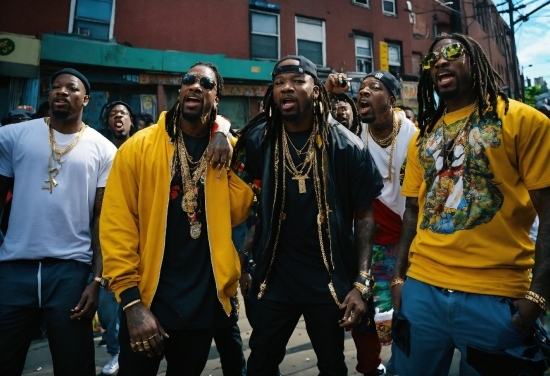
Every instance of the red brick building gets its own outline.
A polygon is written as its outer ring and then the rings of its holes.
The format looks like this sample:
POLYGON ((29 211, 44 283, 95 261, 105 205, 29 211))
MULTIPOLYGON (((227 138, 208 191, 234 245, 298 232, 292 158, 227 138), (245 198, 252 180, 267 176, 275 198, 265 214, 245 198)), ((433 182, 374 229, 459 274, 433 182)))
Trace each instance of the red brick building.
MULTIPOLYGON (((92 105, 86 108, 86 121, 98 128, 97 113, 103 104, 111 100, 124 100, 131 104, 135 112, 149 111, 155 115, 171 106, 177 96, 180 74, 196 61, 210 61, 218 65, 227 85, 219 108, 239 127, 259 111, 259 102, 269 82, 273 62, 286 55, 302 53, 318 65, 321 77, 333 71, 346 72, 355 79, 352 88, 355 92, 361 79, 367 72, 383 68, 388 69, 405 82, 404 103, 415 105, 415 82, 419 74, 419 59, 426 53, 434 35, 443 31, 460 30, 471 34, 485 46, 499 72, 506 73, 506 39, 497 39, 491 31, 506 32, 505 24, 495 11, 488 18, 486 6, 482 17, 475 18, 474 6, 462 0, 453 12, 430 0, 339 0, 272 0, 268 1, 244 0, 157 0, 153 2, 142 0, 19 0, 4 4, 0 19, 0 32, 34 36, 41 41, 40 66, 36 73, 23 72, 26 61, 10 63, 10 69, 5 68, 0 55, 0 103, 33 102, 28 104, 35 105, 45 98, 51 73, 64 66, 73 66, 88 76, 92 85, 92 105)), ((5 114, 10 108, 1 108, 0 112, 5 114)))

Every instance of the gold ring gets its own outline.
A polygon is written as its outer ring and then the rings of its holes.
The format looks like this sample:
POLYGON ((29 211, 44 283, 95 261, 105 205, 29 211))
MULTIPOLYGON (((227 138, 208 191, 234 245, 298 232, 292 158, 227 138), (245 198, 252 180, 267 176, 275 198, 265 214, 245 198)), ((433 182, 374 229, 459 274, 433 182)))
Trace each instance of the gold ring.
POLYGON ((145 350, 143 348, 139 348, 138 350, 139 352, 143 352, 145 350))
POLYGON ((135 348, 136 344, 134 342, 130 342, 130 344, 133 350, 135 348))
POLYGON ((147 350, 151 347, 149 345, 145 345, 145 342, 143 346, 145 350, 147 350))
POLYGON ((154 337, 158 335, 158 334, 159 333, 155 334, 149 337, 148 340, 149 340, 154 337))
POLYGON ((140 341, 138 341, 134 343, 138 346, 139 346, 143 343, 140 341))

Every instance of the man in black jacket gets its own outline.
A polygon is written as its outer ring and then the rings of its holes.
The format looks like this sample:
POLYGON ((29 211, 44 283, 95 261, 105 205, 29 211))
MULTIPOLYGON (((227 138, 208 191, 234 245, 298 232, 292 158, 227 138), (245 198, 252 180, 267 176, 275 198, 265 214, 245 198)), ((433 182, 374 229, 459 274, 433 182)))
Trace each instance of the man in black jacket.
POLYGON ((359 138, 328 116, 331 104, 325 88, 317 77, 316 65, 302 56, 287 56, 277 63, 272 74, 273 82, 265 96, 264 110, 245 127, 235 149, 236 167, 243 167, 252 178, 263 180, 259 201, 260 222, 255 231, 254 258, 257 262, 249 297, 250 320, 253 330, 250 342, 251 353, 248 363, 248 375, 276 375, 278 366, 284 358, 286 345, 301 315, 305 318, 307 330, 318 359, 318 367, 322 375, 348 375, 344 359, 344 329, 363 324, 358 330, 375 330, 372 321, 372 278, 369 273, 374 231, 374 222, 371 204, 382 188, 381 178, 367 150, 359 138))

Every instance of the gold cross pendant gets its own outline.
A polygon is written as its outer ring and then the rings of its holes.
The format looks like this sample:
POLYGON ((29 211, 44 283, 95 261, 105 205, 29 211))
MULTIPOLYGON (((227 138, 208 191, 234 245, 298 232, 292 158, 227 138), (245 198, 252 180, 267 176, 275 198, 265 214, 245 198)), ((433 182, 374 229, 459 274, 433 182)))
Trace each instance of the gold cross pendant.
POLYGON ((53 187, 56 187, 58 184, 54 178, 50 178, 44 181, 47 183, 49 183, 49 186, 42 186, 42 189, 51 191, 50 192, 51 195, 53 191, 53 187))
POLYGON ((297 175, 292 178, 294 180, 298 180, 298 186, 300 195, 301 194, 303 194, 307 192, 306 186, 305 179, 309 179, 307 175, 297 175))

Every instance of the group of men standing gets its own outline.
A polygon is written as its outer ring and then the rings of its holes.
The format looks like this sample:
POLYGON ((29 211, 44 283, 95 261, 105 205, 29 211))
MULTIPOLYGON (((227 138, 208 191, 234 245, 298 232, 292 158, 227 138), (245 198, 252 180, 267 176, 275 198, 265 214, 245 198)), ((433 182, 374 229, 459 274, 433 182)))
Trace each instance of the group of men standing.
MULTIPOLYGON (((470 359, 470 347, 493 352, 527 346, 531 331, 550 298, 550 171, 547 166, 550 149, 550 120, 530 107, 510 99, 499 89, 499 78, 479 45, 466 35, 454 34, 437 37, 422 62, 419 95, 418 129, 396 105, 401 85, 388 71, 371 72, 363 80, 355 103, 347 102, 331 116, 331 94, 337 94, 345 77, 332 74, 324 85, 318 78, 316 66, 303 56, 287 56, 276 63, 261 112, 234 139, 217 110, 223 79, 213 64, 198 62, 183 75, 178 102, 152 126, 128 138, 127 124, 132 111, 123 103, 113 103, 104 113, 112 122, 113 144, 82 123, 82 109, 88 102, 89 84, 83 74, 68 68, 54 74, 50 94, 51 117, 0 128, 0 197, 13 188, 12 227, 0 249, 0 280, 11 288, 0 290, 0 374, 15 375, 22 371, 33 328, 42 317, 46 321, 56 375, 95 375, 91 319, 97 307, 99 287, 107 282, 121 308, 119 375, 156 375, 162 356, 168 361, 167 375, 200 375, 206 363, 212 339, 224 338, 227 357, 221 359, 225 375, 243 375, 242 344, 238 331, 235 295, 240 281, 252 330, 247 375, 278 375, 288 341, 301 315, 317 357, 320 375, 348 375, 344 355, 344 329, 351 329, 357 349, 357 371, 366 375, 384 375, 374 320, 375 306, 381 311, 395 309, 391 371, 403 376, 448 374, 454 348, 461 350, 461 375, 479 375, 481 371, 470 359), (239 252, 255 261, 253 270, 243 270, 230 230, 248 217, 254 194, 247 182, 262 182, 257 195, 258 219, 239 252), (540 221, 536 246, 527 235, 537 213, 540 221)), ((537 362, 518 364, 522 372, 535 375, 537 362)))

